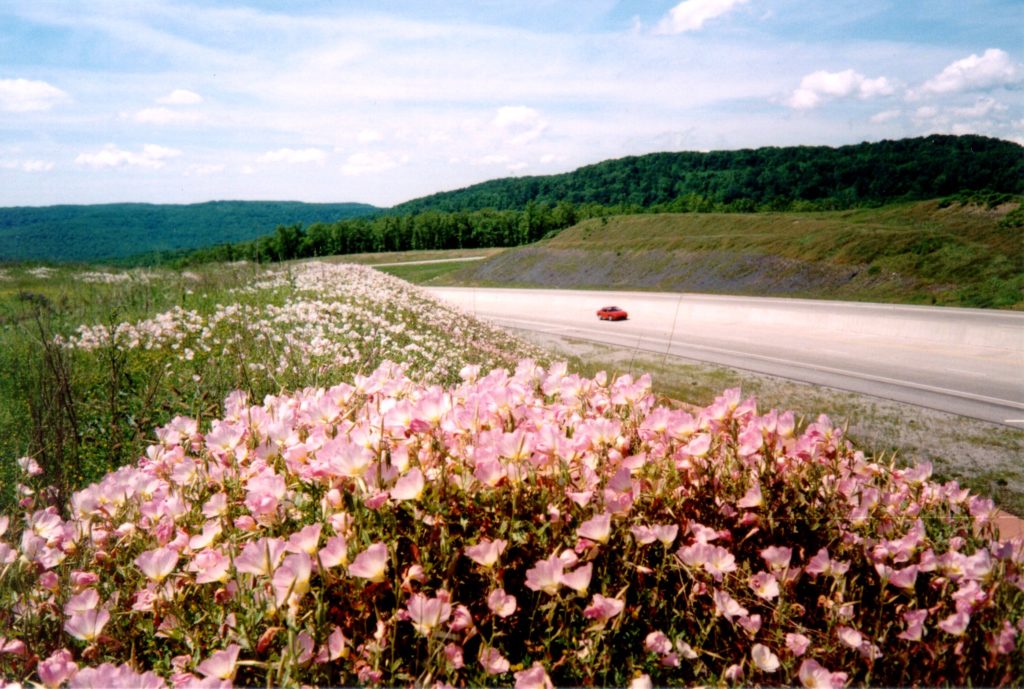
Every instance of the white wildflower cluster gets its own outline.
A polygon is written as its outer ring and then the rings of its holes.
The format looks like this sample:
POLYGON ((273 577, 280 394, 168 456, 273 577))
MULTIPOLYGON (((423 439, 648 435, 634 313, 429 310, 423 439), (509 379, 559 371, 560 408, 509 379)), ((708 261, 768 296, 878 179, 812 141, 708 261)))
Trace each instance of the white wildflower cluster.
POLYGON ((84 325, 65 344, 70 347, 89 351, 111 346, 124 350, 172 350, 180 361, 206 360, 243 361, 250 370, 280 374, 290 371, 325 371, 385 358, 400 360, 422 375, 437 380, 453 377, 465 364, 464 353, 471 350, 483 361, 496 365, 504 364, 501 346, 508 336, 434 300, 431 296, 407 283, 364 266, 310 262, 296 268, 272 270, 233 293, 241 298, 237 303, 217 305, 209 314, 177 306, 152 318, 109 326, 104 324, 84 325))

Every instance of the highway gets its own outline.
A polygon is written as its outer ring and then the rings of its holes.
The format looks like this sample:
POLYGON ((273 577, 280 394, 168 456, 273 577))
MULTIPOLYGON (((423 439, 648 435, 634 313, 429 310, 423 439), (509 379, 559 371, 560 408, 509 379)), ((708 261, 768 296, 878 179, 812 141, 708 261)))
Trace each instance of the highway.
POLYGON ((430 293, 480 317, 511 328, 547 332, 707 362, 880 397, 1024 429, 1024 313, 1002 311, 847 302, 669 293, 463 288, 429 288, 430 293), (613 304, 629 311, 630 319, 617 322, 598 321, 596 309, 613 304))

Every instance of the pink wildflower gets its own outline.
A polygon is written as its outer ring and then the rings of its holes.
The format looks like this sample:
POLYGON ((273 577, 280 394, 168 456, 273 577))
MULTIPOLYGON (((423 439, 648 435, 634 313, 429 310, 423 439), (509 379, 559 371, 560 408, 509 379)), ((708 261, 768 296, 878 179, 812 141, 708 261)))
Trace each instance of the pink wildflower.
POLYGON ((808 563, 804 570, 809 574, 815 576, 820 574, 837 578, 843 576, 849 568, 849 564, 830 559, 827 547, 823 547, 818 552, 808 563))
POLYGON ((150 580, 159 583, 175 569, 179 558, 179 552, 166 547, 162 547, 154 550, 146 551, 137 556, 134 562, 150 580))
POLYGON ((388 565, 388 550, 384 543, 376 542, 358 555, 348 569, 350 574, 367 579, 373 582, 380 582, 384 580, 388 565))
POLYGON ((73 615, 65 622, 64 629, 75 638, 90 643, 97 639, 110 619, 110 612, 104 608, 87 610, 73 615))
POLYGON ((309 591, 312 562, 309 555, 303 552, 288 555, 274 573, 272 581, 276 603, 279 607, 292 600, 299 600, 309 591))
POLYGON ((584 616, 597 622, 602 625, 606 623, 612 618, 618 615, 623 611, 625 603, 623 601, 613 598, 608 598, 600 594, 594 594, 590 604, 584 611, 584 616))
POLYGON ((810 644, 810 639, 804 635, 799 633, 786 633, 786 646, 794 656, 799 657, 805 653, 810 644))
POLYGON ((749 611, 741 605, 727 593, 716 588, 712 594, 716 615, 724 616, 731 621, 733 618, 748 615, 749 611))
POLYGON ((671 652, 672 646, 670 639, 662 631, 655 631, 648 634, 645 639, 645 648, 650 652, 656 653, 660 655, 665 655, 671 652))
POLYGON ((562 582, 563 562, 557 555, 553 555, 546 560, 537 561, 534 567, 526 571, 526 586, 535 591, 543 591, 551 595, 557 592, 562 582))
POLYGON ((602 544, 607 542, 610 534, 611 518, 611 514, 606 513, 596 516, 582 523, 577 530, 577 534, 581 537, 602 544))
POLYGON ((312 557, 317 554, 317 552, 322 525, 317 523, 305 527, 294 533, 289 537, 285 547, 286 551, 292 553, 305 553, 312 557))
POLYGON ((318 554, 320 565, 325 568, 330 569, 342 565, 348 565, 347 543, 346 539, 340 536, 334 536, 328 539, 324 547, 320 549, 318 554))
POLYGON ((127 662, 117 667, 110 663, 104 663, 96 667, 82 669, 69 680, 69 689, 108 689, 122 687, 136 689, 166 689, 166 682, 153 672, 136 673, 127 662))
POLYGON ((249 573, 268 577, 277 567, 285 550, 285 544, 283 540, 275 538, 263 538, 257 541, 248 543, 235 559, 235 566, 238 572, 249 573))
POLYGON ((401 501, 410 500, 418 500, 422 494, 425 486, 424 476, 419 468, 413 468, 399 479, 390 491, 390 495, 392 499, 401 501))
POLYGON ((774 570, 784 569, 788 567, 791 559, 792 549, 788 547, 771 546, 762 550, 760 554, 770 568, 774 570))
POLYGON ((228 680, 233 679, 236 669, 237 661, 240 649, 238 644, 232 643, 226 649, 214 652, 210 657, 200 663, 195 669, 205 677, 214 677, 223 680, 228 680))
POLYGON ((747 491, 743 497, 736 503, 737 508, 746 509, 760 507, 763 503, 763 498, 759 482, 755 482, 747 491))
POLYGON ((68 599, 64 607, 64 614, 71 615, 83 612, 97 608, 99 604, 99 593, 93 588, 88 588, 72 596, 68 599))
POLYGON ((488 606, 491 611, 500 617, 507 617, 513 614, 517 608, 517 602, 515 596, 506 593, 503 588, 498 588, 491 592, 488 597, 488 606))
POLYGON ((451 617, 452 607, 448 601, 447 593, 442 591, 435 598, 429 598, 421 593, 412 594, 407 603, 407 612, 415 630, 425 636, 429 636, 434 628, 446 622, 451 617))
POLYGON ((562 584, 578 593, 585 593, 589 587, 592 578, 593 562, 589 562, 584 565, 570 572, 562 574, 561 579, 562 584))
POLYGON ((507 672, 510 668, 510 662, 496 649, 492 647, 487 647, 480 652, 479 661, 482 666, 489 675, 495 675, 507 672))
POLYGON ((499 539, 492 541, 484 539, 475 545, 467 547, 464 552, 467 557, 484 567, 491 567, 496 563, 498 558, 507 546, 507 541, 499 539))
POLYGON ((750 577, 748 581, 750 587, 758 597, 767 600, 771 600, 779 596, 780 590, 776 579, 770 572, 761 572, 750 577))
POLYGON ((959 611, 950 615, 938 623, 937 626, 944 631, 954 636, 962 635, 965 631, 970 621, 970 614, 966 611, 959 611))
POLYGON ((903 618, 907 625, 906 629, 898 635, 899 638, 912 641, 921 641, 922 637, 924 620, 926 619, 929 613, 928 609, 923 608, 909 611, 903 613, 903 618))
POLYGON ((542 664, 535 661, 530 669, 519 671, 514 673, 515 683, 515 689, 553 689, 553 684, 542 664))
POLYGON ((447 660, 455 670, 461 669, 464 665, 464 656, 462 647, 454 643, 450 643, 445 646, 445 656, 447 660))
POLYGON ((816 661, 809 658, 800 664, 800 669, 797 674, 800 678, 800 683, 809 689, 837 689, 846 683, 846 672, 830 672, 824 668, 816 661))
POLYGON ((44 660, 40 661, 37 667, 37 672, 44 685, 50 689, 55 689, 61 685, 78 671, 78 666, 74 661, 70 650, 62 648, 54 653, 44 660))
POLYGON ((766 646, 758 643, 753 645, 751 651, 751 655, 754 665, 760 670, 767 673, 773 673, 777 671, 780 666, 779 658, 766 646))

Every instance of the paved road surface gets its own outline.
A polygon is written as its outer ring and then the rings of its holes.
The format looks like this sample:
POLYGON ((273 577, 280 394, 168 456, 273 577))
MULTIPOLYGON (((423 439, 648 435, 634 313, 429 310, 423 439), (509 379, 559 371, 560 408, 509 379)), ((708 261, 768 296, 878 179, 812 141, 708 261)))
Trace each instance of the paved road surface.
POLYGON ((433 288, 429 291, 479 316, 511 327, 549 332, 674 355, 887 398, 1024 429, 1024 313, 998 311, 805 300, 666 293, 450 288, 433 288), (611 303, 629 311, 629 321, 600 322, 595 310, 611 303))

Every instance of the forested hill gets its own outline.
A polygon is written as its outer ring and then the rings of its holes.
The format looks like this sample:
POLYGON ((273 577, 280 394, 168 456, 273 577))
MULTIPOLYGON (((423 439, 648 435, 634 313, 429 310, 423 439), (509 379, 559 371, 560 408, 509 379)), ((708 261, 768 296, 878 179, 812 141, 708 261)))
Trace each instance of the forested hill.
POLYGON ((313 204, 309 203, 268 201, 217 201, 187 205, 125 203, 95 205, 66 205, 42 207, 0 207, 0 260, 94 261, 165 252, 176 253, 182 250, 251 240, 274 232, 277 226, 329 222, 369 215, 381 210, 373 206, 359 203, 313 204))
POLYGON ((1013 194, 1024 192, 1024 147, 1008 141, 972 135, 957 136, 937 135, 925 137, 857 144, 835 148, 820 146, 774 147, 730 151, 655 153, 606 161, 563 174, 498 179, 409 201, 391 209, 398 214, 431 210, 524 209, 529 202, 555 204, 566 200, 575 204, 623 205, 677 212, 712 210, 728 206, 737 211, 771 210, 832 209, 944 197, 962 191, 988 190, 1013 194))

